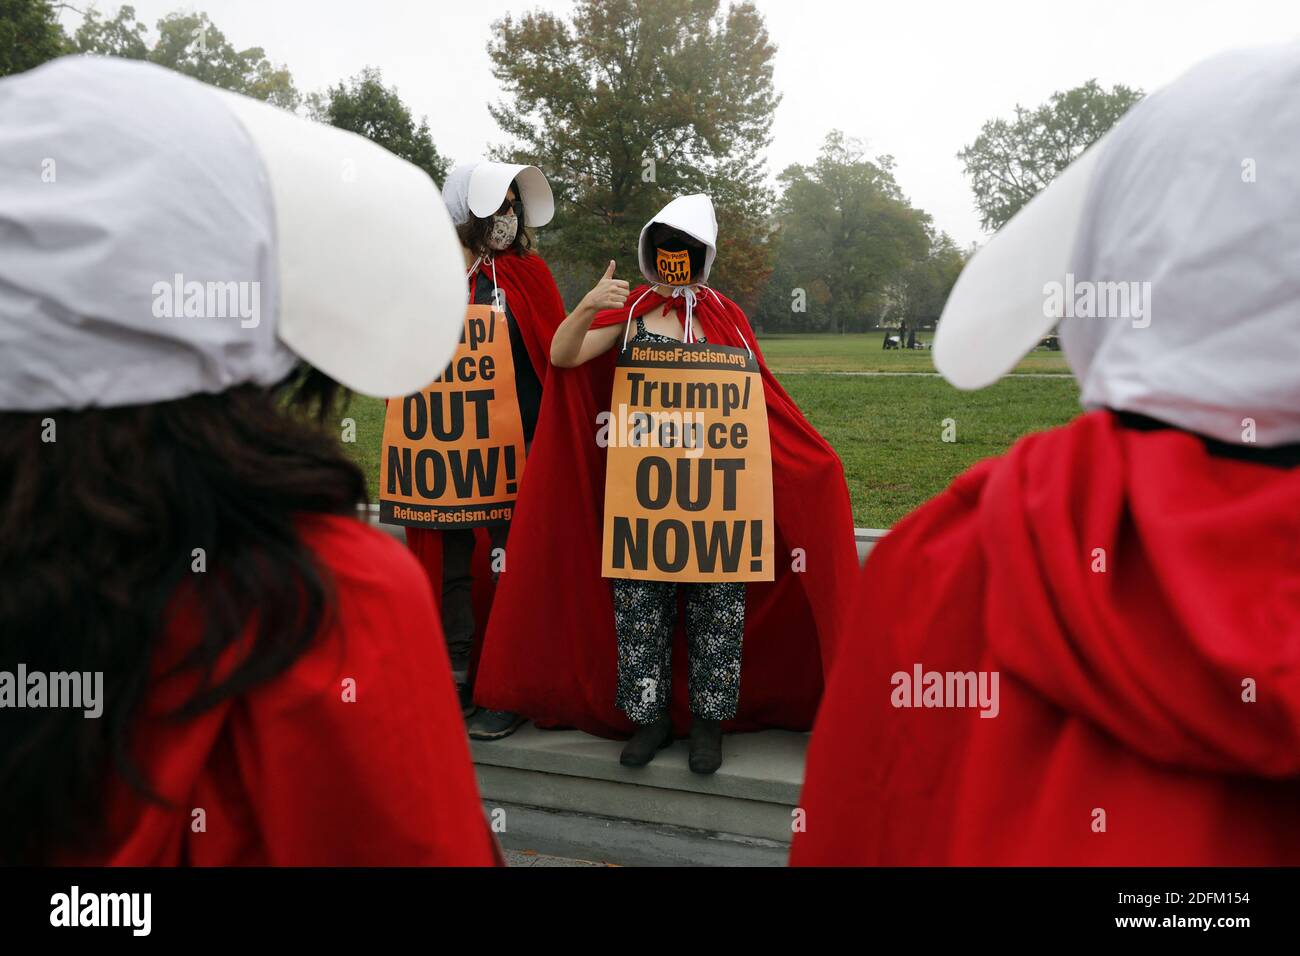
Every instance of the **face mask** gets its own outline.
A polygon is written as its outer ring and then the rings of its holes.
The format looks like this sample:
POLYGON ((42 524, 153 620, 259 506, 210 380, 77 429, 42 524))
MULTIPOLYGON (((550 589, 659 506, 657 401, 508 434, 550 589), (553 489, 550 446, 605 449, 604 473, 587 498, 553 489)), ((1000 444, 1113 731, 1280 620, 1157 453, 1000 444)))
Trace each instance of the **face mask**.
POLYGON ((692 280, 692 270, 689 252, 685 249, 675 250, 656 247, 656 269, 661 279, 666 285, 681 286, 689 285, 692 280))
POLYGON ((510 247, 515 240, 518 232, 518 217, 512 212, 505 215, 493 215, 492 220, 492 225, 487 241, 490 248, 496 251, 501 251, 510 247))

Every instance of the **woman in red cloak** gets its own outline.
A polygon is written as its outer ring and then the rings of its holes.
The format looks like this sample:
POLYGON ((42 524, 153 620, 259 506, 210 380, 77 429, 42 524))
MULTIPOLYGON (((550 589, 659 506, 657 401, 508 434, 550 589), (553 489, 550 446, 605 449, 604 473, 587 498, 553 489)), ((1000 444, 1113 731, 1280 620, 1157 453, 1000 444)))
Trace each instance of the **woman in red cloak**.
POLYGON ((482 810, 446 659, 424 573, 404 548, 357 519, 367 484, 330 427, 336 382, 371 395, 403 394, 436 377, 454 351, 464 310, 456 238, 427 174, 363 139, 145 63, 67 56, 0 82, 0 503, 0 802, 0 862, 131 865, 493 865, 501 859, 482 810), (197 291, 183 315, 170 311, 182 291, 157 276, 239 281, 241 316, 207 312, 197 291), (76 189, 51 189, 23 171, 32 155, 59 155, 76 189), (43 698, 50 676, 83 689, 71 702, 43 698), (345 159, 363 172, 344 195, 330 186, 345 159))
MULTIPOLYGON (((555 212, 550 186, 538 167, 478 161, 456 167, 449 175, 442 192, 462 246, 471 303, 498 305, 506 314, 511 343, 516 388, 526 449, 531 447, 548 372, 551 337, 566 315, 558 288, 543 258, 534 251, 528 227, 545 226, 555 212)), ((463 714, 470 718, 469 735, 476 739, 497 739, 511 734, 524 720, 513 712, 489 709, 477 714, 472 698, 472 655, 490 611, 494 582, 492 553, 502 554, 511 525, 441 531, 408 527, 407 542, 424 567, 439 601, 445 638, 463 714)), ((574 312, 589 317, 601 309, 623 304, 628 284, 605 275, 574 312)))
POLYGON ((1300 337, 1296 280, 1300 249, 1299 105, 1300 49, 1294 45, 1218 57, 1147 98, 995 236, 960 276, 937 329, 935 364, 959 388, 983 387, 1005 372, 1055 323, 1089 412, 1069 425, 1024 438, 1003 457, 980 463, 893 529, 866 562, 810 746, 803 799, 805 829, 794 838, 791 861, 800 865, 1296 865, 1300 860, 1300 337), (926 568, 927 592, 902 606, 892 597, 914 580, 926 568), (1250 178, 1240 157, 1248 142, 1250 178))
MULTIPOLYGON (((642 246, 665 225, 690 257, 691 240, 697 247, 690 296, 663 285, 645 248, 640 249, 641 269, 651 284, 632 292, 633 308, 608 311, 557 334, 543 410, 509 548, 479 666, 475 698, 485 705, 527 713, 543 726, 569 726, 607 737, 627 736, 634 723, 618 706, 619 646, 612 586, 600 576, 606 450, 595 442, 598 415, 609 407, 618 340, 629 320, 681 340, 693 316, 692 334, 713 343, 753 349, 761 366, 771 440, 777 569, 775 581, 745 585, 738 709, 720 724, 695 722, 695 769, 709 773, 721 759, 717 730, 808 729, 815 713, 840 611, 839 594, 857 567, 849 500, 839 459, 801 414, 767 369, 744 312, 726 297, 702 285, 715 253, 716 225, 707 196, 674 200, 642 233, 642 246)), ((690 725, 687 637, 673 607, 670 620, 672 696, 664 719, 652 720, 631 756, 644 763, 667 736, 690 725)))

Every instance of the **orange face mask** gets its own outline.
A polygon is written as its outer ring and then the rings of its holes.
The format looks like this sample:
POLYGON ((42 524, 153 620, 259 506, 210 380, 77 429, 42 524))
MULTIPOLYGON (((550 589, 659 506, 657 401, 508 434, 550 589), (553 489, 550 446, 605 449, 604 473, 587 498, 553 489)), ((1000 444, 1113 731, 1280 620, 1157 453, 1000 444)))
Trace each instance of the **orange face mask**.
POLYGON ((691 280, 691 267, 689 254, 686 250, 674 251, 656 248, 656 269, 662 281, 667 285, 680 286, 690 285, 691 280))

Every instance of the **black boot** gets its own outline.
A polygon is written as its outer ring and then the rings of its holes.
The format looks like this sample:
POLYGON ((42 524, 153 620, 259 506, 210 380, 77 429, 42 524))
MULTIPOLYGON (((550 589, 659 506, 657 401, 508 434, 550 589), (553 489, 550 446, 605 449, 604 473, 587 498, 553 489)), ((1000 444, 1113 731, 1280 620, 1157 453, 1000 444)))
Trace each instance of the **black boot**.
POLYGON ((721 721, 694 717, 690 732, 689 765, 691 771, 700 774, 711 774, 717 771, 722 764, 721 721))
POLYGON ((620 761, 622 765, 630 767, 640 767, 648 764, 659 750, 670 745, 673 741, 671 715, 666 711, 651 723, 639 726, 622 751, 620 761))
POLYGON ((471 740, 497 740, 510 736, 526 722, 525 718, 512 712, 478 709, 468 723, 468 734, 471 740))

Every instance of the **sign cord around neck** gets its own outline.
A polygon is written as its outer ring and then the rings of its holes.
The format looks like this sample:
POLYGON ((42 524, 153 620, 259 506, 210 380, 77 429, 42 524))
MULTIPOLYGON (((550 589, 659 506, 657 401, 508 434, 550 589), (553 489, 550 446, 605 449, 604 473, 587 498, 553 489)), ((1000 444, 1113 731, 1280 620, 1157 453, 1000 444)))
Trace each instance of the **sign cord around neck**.
MULTIPOLYGON (((485 263, 491 266, 493 283, 492 307, 496 310, 504 313, 505 309, 501 304, 501 299, 494 257, 479 256, 470 267, 466 274, 466 279, 471 282, 481 265, 485 263)), ((470 290, 470 301, 473 302, 473 287, 471 283, 470 290)))

